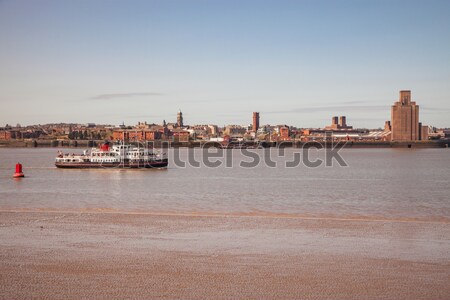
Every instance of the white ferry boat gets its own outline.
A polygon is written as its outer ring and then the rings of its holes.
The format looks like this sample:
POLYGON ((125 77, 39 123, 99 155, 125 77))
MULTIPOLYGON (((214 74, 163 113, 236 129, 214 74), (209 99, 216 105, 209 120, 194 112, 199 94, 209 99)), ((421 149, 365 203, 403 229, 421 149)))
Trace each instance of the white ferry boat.
POLYGON ((132 145, 122 144, 118 144, 111 147, 109 143, 105 143, 99 148, 93 148, 89 153, 89 150, 85 150, 82 154, 63 154, 60 150, 55 160, 55 166, 59 168, 166 168, 168 164, 167 154, 151 149, 137 147, 132 145))

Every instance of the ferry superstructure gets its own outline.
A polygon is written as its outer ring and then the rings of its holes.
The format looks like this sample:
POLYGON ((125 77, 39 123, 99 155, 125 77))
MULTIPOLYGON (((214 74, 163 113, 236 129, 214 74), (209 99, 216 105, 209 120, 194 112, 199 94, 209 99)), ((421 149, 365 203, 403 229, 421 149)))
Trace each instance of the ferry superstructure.
POLYGON ((105 143, 99 148, 92 148, 91 151, 86 150, 81 154, 72 154, 59 152, 55 160, 55 166, 59 168, 166 168, 168 164, 168 159, 166 154, 159 151, 127 144, 116 144, 111 147, 109 143, 105 143))

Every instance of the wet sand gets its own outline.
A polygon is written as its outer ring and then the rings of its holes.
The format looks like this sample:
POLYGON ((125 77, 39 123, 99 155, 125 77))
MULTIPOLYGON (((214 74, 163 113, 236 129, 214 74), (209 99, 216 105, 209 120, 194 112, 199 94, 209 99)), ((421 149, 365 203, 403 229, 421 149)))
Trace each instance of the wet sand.
POLYGON ((0 299, 116 299, 133 298, 172 299, 176 298, 203 299, 269 298, 298 299, 450 299, 450 224, 446 222, 424 222, 393 220, 371 220, 292 218, 280 216, 173 215, 70 212, 0 212, 0 299))

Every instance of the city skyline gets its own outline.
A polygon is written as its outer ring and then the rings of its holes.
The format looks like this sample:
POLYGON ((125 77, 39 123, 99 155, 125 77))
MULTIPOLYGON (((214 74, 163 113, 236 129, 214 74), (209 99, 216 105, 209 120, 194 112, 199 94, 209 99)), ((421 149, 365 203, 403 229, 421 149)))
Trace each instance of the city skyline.
POLYGON ((135 1, 128 3, 99 1, 91 2, 48 1, 1 1, 0 6, 0 63, 3 67, 0 71, 0 125, 19 123, 25 125, 59 122, 118 124, 124 123, 175 121, 174 112, 181 108, 188 124, 250 124, 252 111, 261 112, 261 124, 287 124, 299 127, 323 127, 333 115, 345 115, 356 128, 381 128, 389 117, 392 103, 396 100, 398 90, 413 90, 413 100, 421 104, 421 122, 432 126, 448 128, 447 115, 450 111, 450 64, 448 53, 450 46, 450 21, 447 16, 450 6, 448 1, 398 1, 394 2, 340 1, 229 2, 135 1))

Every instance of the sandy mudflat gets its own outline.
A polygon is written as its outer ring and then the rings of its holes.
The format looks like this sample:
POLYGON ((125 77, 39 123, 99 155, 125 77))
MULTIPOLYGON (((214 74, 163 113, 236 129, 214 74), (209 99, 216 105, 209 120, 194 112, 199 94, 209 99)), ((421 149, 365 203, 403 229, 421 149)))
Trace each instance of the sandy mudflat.
POLYGON ((143 298, 234 299, 238 298, 327 299, 450 299, 450 223, 414 222, 290 218, 259 216, 194 216, 102 213, 0 212, 0 299, 106 299, 143 298))

